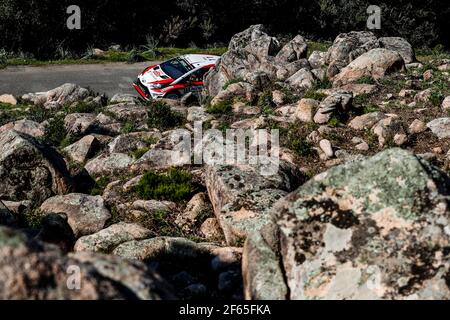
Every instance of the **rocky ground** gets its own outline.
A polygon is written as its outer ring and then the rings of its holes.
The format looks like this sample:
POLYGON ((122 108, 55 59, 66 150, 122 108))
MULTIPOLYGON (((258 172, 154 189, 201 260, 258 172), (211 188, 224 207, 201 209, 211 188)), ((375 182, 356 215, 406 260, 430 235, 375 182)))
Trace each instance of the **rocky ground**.
MULTIPOLYGON (((450 299, 450 179, 447 174, 450 166, 450 56, 416 57, 413 48, 402 38, 376 38, 371 32, 353 32, 339 35, 327 52, 310 50, 302 35, 283 41, 270 36, 258 24, 234 36, 217 67, 206 75, 206 91, 201 98, 187 94, 181 101, 164 100, 146 103, 126 94, 109 98, 70 83, 45 93, 0 97, 0 228, 0 298, 90 299, 450 299), (263 176, 256 165, 182 165, 170 156, 179 127, 193 131, 194 121, 203 121, 203 129, 280 129, 280 165, 275 175, 263 176), (75 291, 68 281, 74 267, 81 272, 80 289, 75 291)), ((202 143, 208 145, 213 140, 206 134, 202 143)))

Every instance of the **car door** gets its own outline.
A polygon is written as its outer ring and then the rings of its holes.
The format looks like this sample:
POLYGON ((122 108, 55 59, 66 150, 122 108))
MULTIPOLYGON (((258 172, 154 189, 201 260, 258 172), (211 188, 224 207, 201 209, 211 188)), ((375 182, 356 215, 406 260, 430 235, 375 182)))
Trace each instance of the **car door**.
POLYGON ((210 68, 201 68, 192 73, 189 78, 189 90, 192 92, 199 92, 203 90, 204 83, 203 81, 204 75, 208 72, 210 68))

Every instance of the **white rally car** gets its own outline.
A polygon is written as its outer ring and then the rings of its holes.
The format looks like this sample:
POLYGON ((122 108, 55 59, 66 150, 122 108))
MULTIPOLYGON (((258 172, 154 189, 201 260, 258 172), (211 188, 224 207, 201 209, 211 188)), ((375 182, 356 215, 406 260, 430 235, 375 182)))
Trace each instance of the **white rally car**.
POLYGON ((197 92, 202 90, 204 85, 203 80, 204 75, 215 65, 220 57, 215 55, 189 54, 172 59, 157 65, 153 65, 147 68, 139 75, 137 80, 133 85, 142 98, 146 100, 161 98, 178 99, 188 92, 197 92))

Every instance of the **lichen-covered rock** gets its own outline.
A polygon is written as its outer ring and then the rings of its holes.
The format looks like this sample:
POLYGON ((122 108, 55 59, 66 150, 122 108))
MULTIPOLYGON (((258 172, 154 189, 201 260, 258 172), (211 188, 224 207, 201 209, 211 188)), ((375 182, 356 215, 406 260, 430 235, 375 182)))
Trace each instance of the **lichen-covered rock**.
POLYGON ((309 62, 313 70, 314 69, 319 69, 323 67, 324 67, 327 53, 325 52, 317 51, 313 51, 308 59, 309 62))
POLYGON ((11 130, 0 134, 0 198, 14 201, 31 200, 38 204, 50 197, 57 194, 64 194, 70 191, 72 187, 70 176, 63 158, 53 149, 40 144, 34 137, 11 130))
POLYGON ((214 269, 219 269, 225 265, 235 263, 241 259, 242 249, 233 247, 222 247, 212 243, 196 243, 184 238, 160 237, 136 241, 129 241, 118 246, 113 252, 114 255, 128 259, 143 261, 162 260, 169 260, 180 262, 193 259, 198 259, 202 257, 210 257, 217 260, 212 262, 214 269))
POLYGON ((339 113, 345 114, 349 112, 352 107, 353 99, 353 94, 346 92, 337 92, 331 94, 327 97, 321 102, 317 111, 314 117, 314 122, 320 124, 324 124, 328 122, 334 114, 339 113))
POLYGON ((270 176, 262 176, 257 167, 249 166, 237 166, 218 165, 214 166, 207 166, 205 180, 209 196, 214 208, 215 214, 224 232, 226 240, 229 245, 240 245, 249 232, 261 229, 268 222, 269 218, 268 211, 273 204, 287 194, 293 188, 292 181, 293 175, 286 170, 280 169, 278 173, 270 176))
POLYGON ((31 120, 23 119, 24 120, 20 120, 8 123, 0 127, 0 133, 3 132, 10 130, 15 130, 15 131, 24 133, 37 138, 38 137, 42 137, 44 134, 44 127, 40 124, 31 120))
POLYGON ((101 300, 124 299, 153 299, 157 300, 174 298, 168 285, 159 275, 140 262, 132 262, 117 257, 86 253, 79 253, 65 256, 55 247, 27 239, 22 233, 0 226, 0 299, 13 300, 27 299, 58 300, 101 300))
POLYGON ((222 90, 212 99, 211 104, 213 106, 223 102, 227 102, 231 101, 235 98, 239 97, 244 99, 249 102, 252 102, 256 96, 255 89, 250 83, 244 82, 234 83, 229 85, 229 86, 222 90))
POLYGON ((75 237, 77 238, 95 233, 103 229, 107 220, 112 217, 109 211, 105 206, 102 197, 98 196, 91 196, 83 194, 74 193, 66 195, 53 197, 47 200, 41 205, 40 210, 43 215, 54 214, 62 214, 66 216, 68 223, 72 230, 75 237))
POLYGON ((175 222, 179 227, 188 232, 194 230, 195 226, 199 224, 199 220, 205 213, 207 214, 208 212, 212 213, 212 209, 210 203, 207 202, 207 196, 203 193, 199 193, 194 195, 187 205, 185 211, 177 215, 175 222))
POLYGON ((358 116, 352 119, 348 125, 351 128, 357 130, 363 130, 370 129, 377 123, 381 120, 387 117, 384 113, 378 112, 372 112, 359 116, 358 116))
POLYGON ((124 103, 118 103, 120 104, 111 105, 105 108, 107 111, 114 115, 114 117, 121 121, 126 122, 130 122, 138 125, 145 123, 148 117, 147 111, 145 107, 139 105, 124 103))
POLYGON ((339 34, 337 38, 335 39, 333 44, 329 49, 325 58, 325 61, 328 66, 327 75, 330 80, 341 71, 340 70, 347 66, 352 61, 362 54, 374 48, 380 47, 375 35, 371 32, 361 31, 363 32, 354 32, 339 34))
POLYGON ((81 139, 65 148, 64 149, 65 154, 67 154, 70 159, 77 162, 82 163, 86 161, 95 154, 95 152, 99 149, 101 145, 99 140, 95 136, 91 135, 87 135, 81 139))
POLYGON ((252 273, 245 275, 248 297, 257 297, 268 292, 272 287, 272 275, 282 270, 289 294, 288 299, 450 299, 448 279, 450 268, 450 259, 448 249, 450 241, 449 222, 450 178, 438 169, 407 151, 399 149, 389 149, 369 158, 335 167, 317 176, 275 205, 272 211, 274 223, 258 236, 250 237, 245 250, 252 273), (253 266, 252 262, 264 255, 264 267, 253 266), (265 239, 265 245, 260 245, 261 237, 265 239))
POLYGON ((379 79, 391 73, 404 69, 404 61, 400 54, 396 52, 382 48, 376 48, 378 49, 373 49, 365 53, 354 60, 348 65, 340 71, 340 73, 335 76, 333 80, 333 86, 338 87, 349 83, 354 82, 363 77, 370 77, 374 79, 379 79))
POLYGON ((313 118, 316 111, 319 107, 319 102, 315 100, 311 99, 302 99, 298 102, 295 113, 295 117, 299 120, 303 122, 307 122, 308 123, 313 121, 313 118))
POLYGON ((147 238, 151 236, 151 231, 136 224, 120 222, 98 232, 90 235, 79 238, 75 244, 74 249, 77 252, 94 252, 109 253, 116 247, 122 243, 134 240, 139 240, 147 238))
POLYGON ((188 108, 188 110, 187 121, 192 122, 200 121, 202 122, 206 122, 210 121, 215 118, 214 117, 206 112, 205 108, 193 106, 193 107, 188 108))
POLYGON ((140 102, 138 98, 134 95, 130 94, 126 94, 118 93, 113 96, 110 101, 110 104, 126 103, 129 104, 140 104, 140 102))
POLYGON ((301 59, 296 61, 278 66, 276 73, 276 76, 277 80, 281 81, 285 81, 291 77, 297 72, 302 69, 311 70, 311 66, 308 61, 307 59, 301 59))
POLYGON ((308 46, 305 40, 301 35, 297 35, 296 37, 283 46, 274 59, 279 63, 288 63, 302 59, 306 57, 308 46))
POLYGON ((313 86, 315 82, 315 78, 313 74, 312 74, 310 70, 303 68, 298 71, 286 80, 286 82, 289 86, 295 90, 305 90, 310 88, 313 87, 313 86))
POLYGON ((381 45, 381 47, 386 48, 386 49, 398 52, 402 57, 404 60, 405 64, 410 64, 416 61, 414 50, 409 42, 403 38, 399 37, 384 37, 379 39, 379 41, 381 45))
POLYGON ((284 274, 278 256, 278 248, 272 248, 259 232, 252 232, 249 236, 244 248, 242 259, 242 271, 244 283, 244 292, 246 300, 284 300, 288 298, 288 287, 285 281, 284 274))
POLYGON ((32 102, 37 105, 39 104, 48 107, 57 107, 76 102, 80 101, 88 97, 90 94, 89 90, 84 88, 79 87, 78 85, 68 83, 44 93, 30 93, 23 96, 22 97, 23 100, 32 102))
POLYGON ((155 129, 155 131, 135 132, 119 135, 108 145, 110 153, 127 153, 139 149, 150 147, 151 144, 155 144, 161 137, 161 133, 155 129))
POLYGON ((275 56, 280 50, 280 46, 278 40, 272 37, 268 36, 263 25, 259 24, 260 25, 252 25, 247 29, 241 32, 234 35, 230 41, 229 46, 229 50, 235 50, 244 49, 254 54, 259 57, 275 56))
POLYGON ((87 170, 89 174, 94 176, 111 174, 120 172, 128 169, 134 161, 132 157, 126 154, 122 153, 114 153, 110 154, 102 154, 95 158, 91 160, 85 165, 85 169, 87 170))
POLYGON ((68 132, 73 135, 83 135, 87 133, 91 128, 94 124, 96 120, 96 115, 92 113, 73 113, 67 115, 64 120, 65 127, 68 132))

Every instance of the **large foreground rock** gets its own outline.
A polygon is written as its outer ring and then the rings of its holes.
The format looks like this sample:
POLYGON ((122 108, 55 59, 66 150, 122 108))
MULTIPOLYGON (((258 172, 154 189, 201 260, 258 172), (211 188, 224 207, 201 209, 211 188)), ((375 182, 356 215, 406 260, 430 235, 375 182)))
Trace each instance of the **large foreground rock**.
POLYGON ((64 194, 69 192, 71 188, 71 180, 63 158, 53 149, 40 144, 34 137, 11 130, 0 134, 0 198, 13 201, 30 200, 34 201, 39 204, 46 199, 57 194, 64 194))
POLYGON ((404 67, 404 61, 400 54, 394 51, 381 48, 377 48, 369 51, 360 56, 344 68, 341 71, 334 79, 333 86, 338 87, 358 80, 364 77, 370 77, 374 79, 379 79, 391 73, 402 70, 404 67))
POLYGON ((237 245, 242 244, 249 232, 261 229, 268 221, 270 217, 268 211, 274 203, 285 196, 288 191, 292 190, 292 184, 291 180, 292 176, 281 170, 276 175, 266 176, 261 175, 257 167, 249 166, 237 166, 217 165, 207 167, 205 180, 210 199, 213 205, 215 214, 223 230, 226 240, 229 245, 237 245))
POLYGON ((246 246, 244 254, 244 273, 247 298, 298 299, 450 299, 449 281, 450 263, 448 248, 450 243, 449 221, 450 180, 443 172, 408 152, 400 149, 391 149, 364 160, 351 162, 334 168, 317 176, 275 205, 272 211, 274 223, 261 232, 251 236, 246 246))
POLYGON ((99 196, 91 196, 83 194, 74 193, 66 195, 53 197, 47 200, 41 205, 40 210, 44 215, 51 214, 62 214, 66 216, 68 223, 72 230, 76 238, 86 235, 90 235, 103 229, 107 220, 111 217, 109 210, 105 207, 103 199, 99 196))
POLYGON ((174 299, 171 290, 161 277, 140 262, 132 262, 117 257, 82 253, 63 256, 56 247, 45 245, 39 242, 28 240, 23 234, 8 228, 0 226, 0 299, 15 299, 72 300, 147 299, 174 299))

